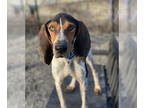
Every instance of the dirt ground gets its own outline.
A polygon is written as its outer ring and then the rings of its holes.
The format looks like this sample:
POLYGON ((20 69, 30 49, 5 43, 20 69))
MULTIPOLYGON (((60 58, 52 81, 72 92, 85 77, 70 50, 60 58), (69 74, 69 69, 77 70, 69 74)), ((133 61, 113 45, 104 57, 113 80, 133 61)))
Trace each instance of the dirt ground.
POLYGON ((25 28, 24 24, 23 16, 18 16, 14 17, 8 17, 8 25, 7 48, 7 71, 8 69, 7 76, 7 96, 8 102, 7 104, 8 108, 25 108, 25 73, 25 28))

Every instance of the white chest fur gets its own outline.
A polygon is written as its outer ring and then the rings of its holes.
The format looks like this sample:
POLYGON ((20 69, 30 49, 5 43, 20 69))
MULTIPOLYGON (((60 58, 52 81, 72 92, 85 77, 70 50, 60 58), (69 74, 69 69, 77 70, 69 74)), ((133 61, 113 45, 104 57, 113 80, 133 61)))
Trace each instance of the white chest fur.
POLYGON ((82 62, 78 63, 76 60, 76 58, 75 58, 71 60, 69 60, 65 58, 57 58, 53 57, 52 64, 52 72, 54 79, 60 78, 61 80, 65 78, 65 77, 69 75, 72 76, 81 76, 82 72, 80 71, 83 71, 83 75, 87 74, 86 73, 85 70, 85 66, 84 62, 82 62))

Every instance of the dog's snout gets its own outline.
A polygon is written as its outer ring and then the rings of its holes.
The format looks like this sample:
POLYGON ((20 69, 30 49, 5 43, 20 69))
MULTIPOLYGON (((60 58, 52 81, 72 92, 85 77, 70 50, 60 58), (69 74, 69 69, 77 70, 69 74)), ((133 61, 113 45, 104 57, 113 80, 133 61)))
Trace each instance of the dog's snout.
POLYGON ((63 50, 67 49, 66 45, 56 45, 55 48, 57 50, 63 50))
POLYGON ((66 51, 67 49, 67 44, 64 42, 60 42, 62 43, 57 43, 55 46, 56 51, 59 51, 57 52, 62 53, 66 51))

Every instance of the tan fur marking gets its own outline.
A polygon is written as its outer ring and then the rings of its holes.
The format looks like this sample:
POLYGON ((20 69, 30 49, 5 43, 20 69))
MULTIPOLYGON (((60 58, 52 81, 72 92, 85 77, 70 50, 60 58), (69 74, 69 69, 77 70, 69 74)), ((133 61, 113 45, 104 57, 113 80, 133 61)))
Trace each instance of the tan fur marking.
POLYGON ((50 23, 48 27, 48 28, 52 26, 55 28, 56 32, 53 32, 48 29, 49 32, 51 36, 51 40, 53 44, 54 44, 54 43, 56 40, 57 34, 58 36, 58 32, 60 29, 60 25, 56 22, 54 21, 50 23))
MULTIPOLYGON (((70 43, 72 43, 73 39, 74 41, 74 37, 76 30, 75 28, 74 30, 67 32, 66 31, 65 34, 70 43)), ((74 24, 68 21, 65 21, 64 26, 63 26, 65 31, 67 30, 70 25, 74 25, 74 24)))

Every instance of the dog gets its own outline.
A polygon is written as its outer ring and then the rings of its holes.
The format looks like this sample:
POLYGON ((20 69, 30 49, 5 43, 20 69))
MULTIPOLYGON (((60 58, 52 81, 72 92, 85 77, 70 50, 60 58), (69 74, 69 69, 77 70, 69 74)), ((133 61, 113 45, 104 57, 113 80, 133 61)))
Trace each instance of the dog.
POLYGON ((81 108, 87 108, 87 93, 86 95, 87 87, 87 83, 88 71, 87 64, 88 64, 92 72, 95 87, 94 88, 94 92, 97 93, 101 93, 101 89, 98 77, 98 72, 97 74, 94 68, 94 63, 92 55, 91 46, 91 42, 89 33, 87 28, 83 22, 76 19, 70 15, 65 13, 59 13, 52 19, 47 22, 41 26, 39 33, 39 40, 41 56, 44 62, 45 63, 49 65, 52 63, 52 74, 54 79, 57 92, 60 103, 61 108, 67 108, 66 105, 63 95, 62 88, 63 81, 65 77, 69 76, 73 77, 70 83, 66 88, 66 91, 73 91, 75 88, 75 84, 77 80, 80 86, 80 90, 82 102, 81 108))

